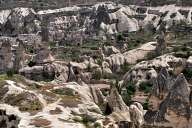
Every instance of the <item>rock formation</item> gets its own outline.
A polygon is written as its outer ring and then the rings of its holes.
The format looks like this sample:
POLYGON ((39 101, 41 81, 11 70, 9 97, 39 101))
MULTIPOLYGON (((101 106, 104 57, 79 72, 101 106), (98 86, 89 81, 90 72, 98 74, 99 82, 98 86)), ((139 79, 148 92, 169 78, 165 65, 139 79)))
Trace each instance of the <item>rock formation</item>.
POLYGON ((0 63, 1 71, 1 72, 5 72, 12 68, 13 67, 12 58, 12 54, 10 41, 9 43, 7 39, 6 39, 2 42, 1 43, 1 48, 0 52, 1 56, 1 62, 0 60, 1 65, 0 63))
POLYGON ((191 119, 190 104, 190 92, 189 85, 183 74, 180 74, 177 78, 174 84, 171 88, 166 98, 164 99, 160 105, 158 110, 153 112, 150 112, 150 111, 146 113, 145 118, 148 122, 154 123, 155 122, 160 122, 156 125, 163 126, 167 122, 169 126, 174 127, 180 127, 182 128, 191 126, 190 119, 191 119), (163 122, 165 123, 162 123, 163 122), (163 124, 160 124, 161 123, 163 124))
POLYGON ((128 109, 127 105, 125 104, 122 98, 118 92, 119 91, 115 88, 112 88, 110 92, 110 94, 108 100, 109 108, 110 106, 111 110, 115 112, 120 111, 127 111, 128 109))
POLYGON ((12 114, 11 115, 7 115, 6 111, 4 110, 0 110, 0 126, 3 128, 18 128, 18 123, 19 125, 20 118, 12 114))
POLYGON ((157 44, 155 52, 156 52, 157 56, 162 55, 163 55, 164 52, 165 54, 166 46, 165 38, 165 34, 162 30, 159 35, 156 37, 157 41, 157 44))
POLYGON ((157 77, 157 79, 156 77, 153 81, 153 85, 152 94, 153 95, 160 98, 160 99, 164 99, 165 96, 166 98, 166 95, 169 91, 171 87, 171 83, 172 85, 171 81, 172 81, 168 72, 166 68, 162 68, 160 72, 157 77))

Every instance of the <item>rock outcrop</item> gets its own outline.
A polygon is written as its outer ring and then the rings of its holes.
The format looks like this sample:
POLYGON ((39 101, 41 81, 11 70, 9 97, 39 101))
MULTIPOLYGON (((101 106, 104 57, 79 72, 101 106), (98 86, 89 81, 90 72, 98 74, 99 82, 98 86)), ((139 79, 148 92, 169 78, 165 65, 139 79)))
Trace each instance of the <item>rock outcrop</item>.
POLYGON ((108 103, 110 108, 113 112, 124 111, 128 111, 128 107, 127 106, 124 102, 122 98, 118 92, 119 91, 115 88, 113 88, 110 90, 110 94, 108 98, 108 103))
POLYGON ((2 35, 8 35, 29 34, 33 33, 34 34, 38 33, 42 31, 41 35, 48 41, 60 42, 64 41, 72 43, 81 44, 84 39, 95 36, 102 39, 114 39, 114 35, 120 32, 126 32, 124 31, 132 32, 137 31, 141 28, 151 31, 155 31, 159 29, 162 21, 166 22, 165 23, 165 28, 169 30, 176 20, 176 25, 182 21, 187 23, 191 23, 190 9, 186 8, 184 10, 188 11, 186 16, 181 12, 182 8, 174 5, 163 6, 158 8, 152 8, 146 7, 144 12, 137 10, 142 10, 142 7, 136 7, 132 8, 118 4, 110 2, 106 3, 100 3, 86 7, 78 6, 68 7, 57 9, 39 11, 35 12, 32 8, 15 8, 11 10, 2 10, 0 13, 2 35), (147 26, 151 26, 153 28, 152 30, 147 26))
POLYGON ((58 80, 64 82, 68 81, 69 70, 67 66, 65 65, 60 64, 56 62, 55 63, 49 64, 45 64, 40 66, 26 67, 19 70, 19 73, 29 79, 39 81, 46 80, 50 81, 51 80, 58 80))
POLYGON ((20 118, 15 115, 11 114, 12 115, 8 115, 5 110, 0 110, 0 126, 3 128, 18 128, 18 125, 20 121, 20 118))
POLYGON ((152 95, 153 95, 161 99, 165 99, 163 98, 167 96, 166 95, 169 91, 172 85, 172 81, 170 76, 166 68, 162 68, 156 79, 153 80, 153 84, 152 95))
POLYGON ((157 76, 158 72, 160 71, 162 67, 167 68, 168 71, 173 71, 173 73, 176 68, 180 66, 185 66, 182 58, 178 58, 170 54, 165 54, 163 55, 158 57, 153 59, 154 60, 145 61, 141 61, 143 62, 138 63, 134 66, 131 69, 131 70, 126 73, 123 78, 124 82, 125 85, 127 81, 136 81, 134 82, 149 80, 157 76))
POLYGON ((1 47, 0 45, 0 57, 1 55, 0 62, 0 72, 3 73, 11 69, 13 66, 12 56, 13 56, 11 49, 11 45, 8 39, 4 39, 6 40, 2 40, 0 43, 1 47))
POLYGON ((191 117, 190 104, 190 90, 189 86, 190 86, 185 78, 186 77, 182 74, 180 74, 177 78, 174 84, 171 88, 167 96, 161 103, 158 110, 157 110, 153 112, 148 111, 145 116, 146 121, 151 123, 155 123, 156 122, 158 126, 164 126, 166 125, 172 127, 179 127, 183 128, 186 127, 190 127, 191 125, 190 121, 191 117))

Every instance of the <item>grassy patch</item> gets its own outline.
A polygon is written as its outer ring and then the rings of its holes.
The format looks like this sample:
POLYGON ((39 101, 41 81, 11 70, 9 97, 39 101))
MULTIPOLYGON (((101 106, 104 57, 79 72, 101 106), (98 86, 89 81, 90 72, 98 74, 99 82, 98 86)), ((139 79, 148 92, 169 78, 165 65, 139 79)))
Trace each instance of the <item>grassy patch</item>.
POLYGON ((56 89, 52 90, 53 93, 61 95, 72 96, 76 96, 75 92, 73 92, 75 91, 69 88, 59 88, 61 89, 56 89))
POLYGON ((42 105, 38 99, 33 95, 35 94, 31 94, 26 92, 27 93, 22 93, 17 95, 13 94, 9 95, 5 98, 5 103, 7 103, 13 106, 18 106, 20 111, 26 111, 30 112, 42 110, 42 105))
POLYGON ((65 107, 78 107, 78 103, 79 104, 83 103, 80 101, 80 97, 78 96, 61 96, 62 100, 61 99, 60 105, 64 106, 65 107))

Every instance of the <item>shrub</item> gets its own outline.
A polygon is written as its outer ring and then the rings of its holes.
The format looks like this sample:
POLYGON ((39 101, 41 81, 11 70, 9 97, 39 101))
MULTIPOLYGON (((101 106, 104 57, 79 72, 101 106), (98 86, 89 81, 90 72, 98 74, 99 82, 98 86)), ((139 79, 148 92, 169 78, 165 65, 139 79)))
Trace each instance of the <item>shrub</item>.
POLYGON ((184 69, 183 72, 184 76, 188 79, 192 78, 192 68, 188 68, 190 69, 184 69))
POLYGON ((122 98, 126 105, 130 105, 131 103, 131 96, 127 93, 123 93, 125 94, 121 94, 122 98))
POLYGON ((102 62, 103 62, 102 58, 98 58, 97 60, 97 64, 101 66, 102 66, 102 62))
POLYGON ((139 90, 144 92, 145 93, 149 93, 151 91, 152 85, 150 82, 142 82, 139 86, 139 90))
POLYGON ((131 65, 130 65, 127 63, 125 61, 123 65, 121 65, 121 69, 123 74, 127 72, 131 69, 131 65))
POLYGON ((144 111, 145 110, 148 110, 149 108, 149 103, 148 99, 146 99, 142 106, 143 106, 144 111))
POLYGON ((28 66, 31 67, 32 67, 36 65, 36 62, 30 60, 28 63, 28 66))
POLYGON ((48 43, 50 48, 56 47, 56 43, 51 41, 49 42, 48 43))
POLYGON ((30 48, 27 48, 27 52, 31 53, 32 55, 34 53, 34 49, 32 47, 28 47, 30 48))
POLYGON ((6 74, 8 75, 6 76, 10 78, 11 76, 12 78, 15 72, 13 69, 11 69, 6 72, 6 74))
POLYGON ((87 66, 87 71, 90 72, 91 72, 91 66, 90 61, 87 66))
POLYGON ((152 53, 148 53, 146 58, 147 60, 151 60, 157 57, 157 54, 154 52, 150 52, 152 53))
POLYGON ((134 83, 133 82, 129 82, 127 87, 126 90, 127 88, 127 93, 130 95, 134 95, 134 94, 136 91, 136 87, 134 83))
POLYGON ((125 91, 122 93, 121 94, 122 98, 125 103, 125 104, 130 105, 131 103, 131 99, 132 95, 134 95, 136 91, 136 87, 134 83, 133 82, 129 82, 127 86, 125 91))
POLYGON ((116 39, 117 37, 117 41, 122 41, 124 38, 122 33, 118 33, 116 39))
POLYGON ((97 121, 94 125, 95 128, 102 128, 101 123, 100 125, 97 121))
POLYGON ((96 80, 100 80, 102 77, 102 73, 98 71, 96 71, 92 74, 92 78, 96 80))

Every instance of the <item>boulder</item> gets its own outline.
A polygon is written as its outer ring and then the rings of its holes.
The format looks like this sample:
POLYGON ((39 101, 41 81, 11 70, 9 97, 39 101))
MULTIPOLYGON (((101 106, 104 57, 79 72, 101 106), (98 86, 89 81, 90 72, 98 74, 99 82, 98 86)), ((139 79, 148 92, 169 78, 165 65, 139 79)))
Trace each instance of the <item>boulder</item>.
POLYGON ((55 79, 59 81, 66 82, 68 81, 69 73, 69 69, 67 65, 59 64, 61 63, 54 62, 53 64, 55 76, 55 79))
POLYGON ((187 66, 188 68, 192 68, 192 56, 190 56, 187 60, 187 66))
POLYGON ((113 54, 106 58, 106 61, 109 63, 110 67, 112 70, 113 71, 119 72, 121 69, 121 64, 122 66, 125 62, 125 58, 122 54, 118 53, 119 54, 113 54))
POLYGON ((137 63, 137 61, 145 59, 148 55, 153 53, 156 47, 156 44, 158 43, 154 42, 149 42, 145 44, 138 48, 131 50, 127 52, 123 53, 123 57, 124 56, 127 63, 129 64, 133 64, 137 63))
POLYGON ((108 56, 112 54, 116 54, 121 52, 116 48, 113 46, 104 46, 103 51, 106 56, 108 56))

